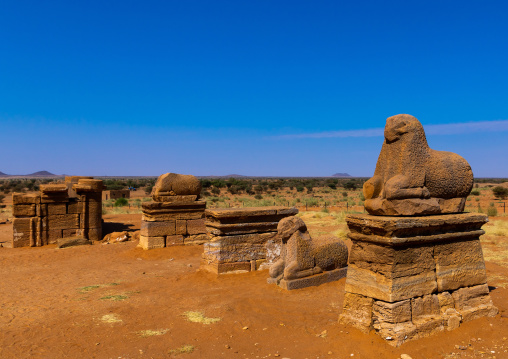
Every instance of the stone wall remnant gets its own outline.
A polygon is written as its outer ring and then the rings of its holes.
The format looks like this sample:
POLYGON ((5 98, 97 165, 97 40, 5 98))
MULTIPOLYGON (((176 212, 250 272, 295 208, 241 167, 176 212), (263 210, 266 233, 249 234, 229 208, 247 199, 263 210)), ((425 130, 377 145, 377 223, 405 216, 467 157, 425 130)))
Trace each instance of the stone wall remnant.
POLYGON ((202 264, 203 268, 217 274, 240 271, 252 271, 267 268, 274 261, 278 260, 281 246, 281 242, 277 238, 277 225, 283 218, 297 214, 298 210, 294 208, 273 206, 271 207, 257 207, 210 209, 205 210, 206 219, 205 223, 210 242, 205 243, 202 264))
POLYGON ((347 246, 339 238, 332 236, 319 237, 315 239, 311 238, 304 221, 295 216, 282 219, 279 223, 277 236, 282 245, 280 258, 270 266, 268 283, 274 283, 287 290, 298 289, 338 280, 346 276, 347 271, 348 253, 347 246))
POLYGON ((13 236, 12 247, 35 246, 41 246, 54 243, 63 238, 72 237, 81 237, 86 240, 102 240, 102 181, 89 177, 69 176, 65 178, 65 183, 53 183, 40 185, 40 192, 35 194, 29 194, 13 193, 13 236))
POLYGON ((129 199, 130 197, 130 190, 126 189, 122 189, 124 190, 106 190, 102 192, 102 199, 105 200, 114 200, 120 198, 124 198, 129 199))
POLYGON ((191 175, 183 175, 171 173, 160 175, 152 191, 153 201, 142 203, 142 217, 139 246, 144 249, 164 248, 168 246, 190 244, 204 244, 208 239, 206 233, 204 215, 206 207, 206 202, 199 199, 201 188, 199 180, 191 175))

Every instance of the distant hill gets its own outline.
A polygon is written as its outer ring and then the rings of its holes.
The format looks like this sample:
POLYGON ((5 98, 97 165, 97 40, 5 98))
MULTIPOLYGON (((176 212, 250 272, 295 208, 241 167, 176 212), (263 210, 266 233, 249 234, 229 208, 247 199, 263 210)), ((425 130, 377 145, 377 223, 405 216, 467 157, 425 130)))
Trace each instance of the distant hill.
POLYGON ((218 176, 214 175, 208 176, 199 176, 197 177, 208 178, 250 178, 252 177, 236 174, 229 174, 231 175, 218 176))
POLYGON ((353 177, 347 173, 335 173, 337 174, 333 174, 332 177, 353 177))
POLYGON ((41 177, 47 177, 58 176, 47 171, 39 171, 34 173, 26 175, 26 176, 41 177))

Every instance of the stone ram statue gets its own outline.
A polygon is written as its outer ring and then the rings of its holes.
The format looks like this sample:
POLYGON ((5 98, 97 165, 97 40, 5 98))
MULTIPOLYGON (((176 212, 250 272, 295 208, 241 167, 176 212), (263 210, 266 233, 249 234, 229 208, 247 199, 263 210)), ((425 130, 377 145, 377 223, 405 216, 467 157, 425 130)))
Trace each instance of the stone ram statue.
POLYGON ((454 153, 434 150, 429 148, 422 124, 415 117, 405 114, 402 114, 387 118, 384 134, 385 139, 378 159, 374 176, 364 183, 363 190, 365 201, 365 208, 370 215, 420 215, 462 212, 464 208, 466 199, 473 187, 473 174, 470 166, 466 160, 454 153))
POLYGON ((348 258, 348 249, 344 242, 338 238, 333 236, 321 237, 316 240, 312 239, 303 220, 295 216, 282 219, 279 223, 277 228, 279 237, 282 243, 280 259, 273 264, 269 269, 269 283, 278 283, 283 279, 287 281, 306 277, 340 268, 346 267, 348 258))

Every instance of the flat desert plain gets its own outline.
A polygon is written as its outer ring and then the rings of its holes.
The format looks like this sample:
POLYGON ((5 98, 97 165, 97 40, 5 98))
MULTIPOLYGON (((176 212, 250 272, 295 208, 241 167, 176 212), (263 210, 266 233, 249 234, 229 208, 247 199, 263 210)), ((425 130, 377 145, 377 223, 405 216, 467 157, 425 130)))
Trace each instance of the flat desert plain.
MULTIPOLYGON (((199 269, 203 246, 180 246, 147 251, 137 248, 135 241, 58 249, 53 245, 36 248, 0 248, 0 358, 278 358, 400 358, 403 353, 413 358, 508 358, 508 216, 493 217, 484 228, 487 232, 482 238, 492 299, 500 312, 495 318, 484 318, 463 324, 459 329, 404 344, 395 349, 372 332, 367 335, 353 328, 339 325, 337 321, 342 306, 345 280, 305 289, 288 292, 266 282, 269 273, 265 271, 217 276, 199 269)), ((308 225, 311 235, 333 233, 345 239, 347 232, 343 213, 329 210, 300 212, 301 216, 308 225)), ((139 230, 141 214, 105 214, 104 234, 116 230, 139 230)), ((7 242, 12 237, 12 224, 0 224, 0 242, 7 242)))

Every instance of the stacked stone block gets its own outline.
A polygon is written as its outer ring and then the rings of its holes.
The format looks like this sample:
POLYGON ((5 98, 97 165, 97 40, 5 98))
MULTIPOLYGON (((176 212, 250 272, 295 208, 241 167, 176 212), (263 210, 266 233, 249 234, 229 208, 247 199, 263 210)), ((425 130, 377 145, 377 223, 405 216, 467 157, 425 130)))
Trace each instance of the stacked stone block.
POLYGON ((280 253, 281 243, 277 236, 277 225, 281 219, 298 213, 297 208, 279 207, 272 207, 238 208, 216 209, 209 209, 205 210, 206 220, 205 225, 209 238, 209 242, 205 243, 202 266, 206 269, 217 274, 235 271, 252 271, 267 267, 267 256, 271 262, 276 261, 280 253))
POLYGON ((102 181, 86 177, 66 177, 65 183, 59 184, 46 184, 40 186, 40 194, 27 194, 13 193, 13 236, 12 247, 41 246, 53 243, 62 238, 80 236, 90 240, 102 240, 102 202, 101 198, 102 186, 102 181))
POLYGON ((207 202, 199 200, 201 189, 201 183, 195 176, 167 173, 159 176, 153 188, 152 195, 153 202, 142 203, 142 219, 139 246, 145 249, 163 248, 168 246, 190 244, 201 244, 207 241, 207 237, 204 222, 204 213, 207 202))
POLYGON ((190 244, 201 244, 207 241, 206 231, 204 221, 204 214, 206 206, 206 201, 196 200, 196 196, 189 196, 192 198, 181 198, 185 196, 178 196, 179 198, 171 202, 148 202, 142 204, 142 219, 140 237, 140 246, 144 249, 164 248, 168 246, 190 244))
POLYGON ((432 216, 408 217, 396 217, 361 215, 349 215, 346 220, 351 232, 349 236, 353 243, 350 254, 343 309, 340 319, 342 323, 352 325, 367 333, 372 329, 395 346, 405 341, 428 336, 439 331, 455 329, 465 322, 484 316, 495 316, 499 310, 492 303, 489 293, 485 265, 479 238, 484 232, 480 227, 487 222, 487 216, 481 214, 463 213, 432 216))

